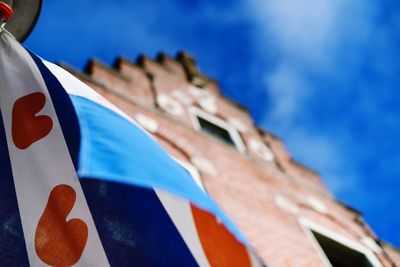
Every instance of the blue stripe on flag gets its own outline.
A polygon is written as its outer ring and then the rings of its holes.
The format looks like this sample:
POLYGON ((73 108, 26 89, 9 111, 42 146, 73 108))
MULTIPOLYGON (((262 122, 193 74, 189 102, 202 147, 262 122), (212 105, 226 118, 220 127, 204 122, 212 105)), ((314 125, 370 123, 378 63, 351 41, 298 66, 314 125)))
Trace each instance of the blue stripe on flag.
POLYGON ((14 184, 6 137, 2 116, 0 111, 0 179, 0 266, 29 266, 29 262, 25 242, 20 216, 14 184))
POLYGON ((68 95, 65 90, 57 79, 47 68, 39 57, 32 53, 27 49, 39 69, 48 89, 50 95, 65 139, 72 160, 76 170, 78 169, 78 161, 80 146, 80 136, 79 125, 74 108, 68 95))
POLYGON ((100 237, 111 266, 189 266, 198 266, 191 253, 158 198, 154 191, 144 188, 106 181, 101 179, 81 179, 81 183, 84 190, 87 201, 92 213, 100 237))

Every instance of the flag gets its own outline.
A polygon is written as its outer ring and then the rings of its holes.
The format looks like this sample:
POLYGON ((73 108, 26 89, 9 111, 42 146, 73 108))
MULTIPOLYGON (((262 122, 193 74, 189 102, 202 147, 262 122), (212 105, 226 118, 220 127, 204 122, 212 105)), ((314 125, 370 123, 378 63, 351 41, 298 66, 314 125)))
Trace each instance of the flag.
POLYGON ((251 250, 248 242, 210 197, 198 187, 187 171, 181 166, 129 117, 89 87, 61 68, 34 55, 17 42, 7 31, 0 33, 0 225, 0 266, 212 266, 263 266, 251 250))

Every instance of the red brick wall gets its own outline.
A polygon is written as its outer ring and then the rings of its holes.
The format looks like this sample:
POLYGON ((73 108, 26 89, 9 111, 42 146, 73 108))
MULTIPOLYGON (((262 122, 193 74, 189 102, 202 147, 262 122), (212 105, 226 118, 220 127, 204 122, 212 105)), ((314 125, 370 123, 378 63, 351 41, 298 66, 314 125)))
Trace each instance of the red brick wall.
MULTIPOLYGON (((153 135, 174 157, 189 163, 201 159, 207 159, 212 168, 206 169, 198 167, 206 190, 219 204, 245 234, 268 266, 326 266, 314 242, 300 223, 302 217, 336 234, 344 237, 367 249, 362 240, 366 238, 375 239, 374 234, 363 223, 358 213, 335 200, 324 186, 318 174, 292 159, 281 140, 266 131, 257 128, 246 110, 227 99, 222 97, 215 82, 210 80, 210 86, 202 89, 193 89, 183 65, 178 61, 162 53, 156 61, 143 56, 135 63, 122 58, 118 59, 114 67, 108 67, 96 61, 90 61, 85 74, 69 69, 75 75, 134 118, 139 114, 152 118, 159 125, 153 135), (205 97, 211 102, 212 115, 235 125, 246 147, 246 153, 241 153, 236 149, 204 133, 195 130, 188 110, 193 107, 210 112, 203 102, 205 97), (160 95, 169 96, 180 108, 181 113, 174 115, 163 109, 157 101, 160 95), (262 143, 270 149, 274 156, 273 160, 265 160, 251 149, 251 143, 255 140, 262 143), (206 97, 196 96, 196 92, 205 92, 206 97)), ((394 266, 395 262, 399 263, 400 255, 393 249, 384 248, 383 252, 372 252, 380 261, 383 266, 394 266)))
POLYGON ((396 265, 396 266, 400 266, 400 253, 399 249, 393 247, 389 245, 384 245, 385 250, 388 255, 393 261, 396 265))

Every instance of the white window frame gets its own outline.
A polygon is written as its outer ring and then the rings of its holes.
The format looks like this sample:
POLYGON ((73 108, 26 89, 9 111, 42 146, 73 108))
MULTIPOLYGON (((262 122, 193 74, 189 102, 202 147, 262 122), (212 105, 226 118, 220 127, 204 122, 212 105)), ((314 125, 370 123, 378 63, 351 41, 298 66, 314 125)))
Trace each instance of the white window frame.
POLYGON ((238 131, 234 126, 223 120, 206 112, 199 109, 195 107, 190 107, 189 110, 190 117, 193 125, 196 131, 201 131, 201 127, 200 123, 198 119, 199 117, 210 122, 227 131, 232 139, 233 142, 236 148, 239 152, 243 154, 246 152, 246 148, 244 143, 238 131))
POLYGON ((324 227, 310 220, 303 217, 300 217, 298 220, 307 237, 311 240, 314 246, 318 253, 322 258, 326 266, 331 267, 332 266, 327 256, 320 245, 318 241, 312 232, 315 232, 333 240, 343 245, 364 255, 374 267, 383 267, 380 262, 371 250, 357 242, 324 227))
POLYGON ((174 158, 176 162, 188 171, 192 178, 202 191, 206 193, 206 190, 202 179, 200 173, 196 167, 191 164, 191 163, 174 158))

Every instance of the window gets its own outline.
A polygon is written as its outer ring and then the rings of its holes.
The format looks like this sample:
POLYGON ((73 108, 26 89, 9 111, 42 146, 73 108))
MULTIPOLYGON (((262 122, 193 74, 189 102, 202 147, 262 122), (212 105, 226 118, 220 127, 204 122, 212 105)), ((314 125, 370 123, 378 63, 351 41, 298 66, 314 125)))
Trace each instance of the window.
POLYGON ((207 120, 200 117, 196 118, 198 119, 201 129, 202 130, 222 140, 231 145, 234 145, 234 142, 229 132, 225 129, 215 124, 214 124, 207 120))
POLYGON ((333 267, 374 267, 369 261, 364 254, 359 252, 344 245, 315 231, 312 231, 312 233, 333 267))
POLYGON ((224 142, 235 147, 237 149, 242 153, 246 152, 245 151, 245 147, 242 139, 239 133, 233 126, 221 119, 205 112, 193 107, 189 110, 191 115, 192 121, 196 130, 203 131, 224 142))
POLYGON ((300 221, 307 234, 314 242, 318 250, 328 266, 337 267, 380 267, 382 266, 373 253, 367 248, 356 242, 315 224, 305 219, 300 219, 300 221))

